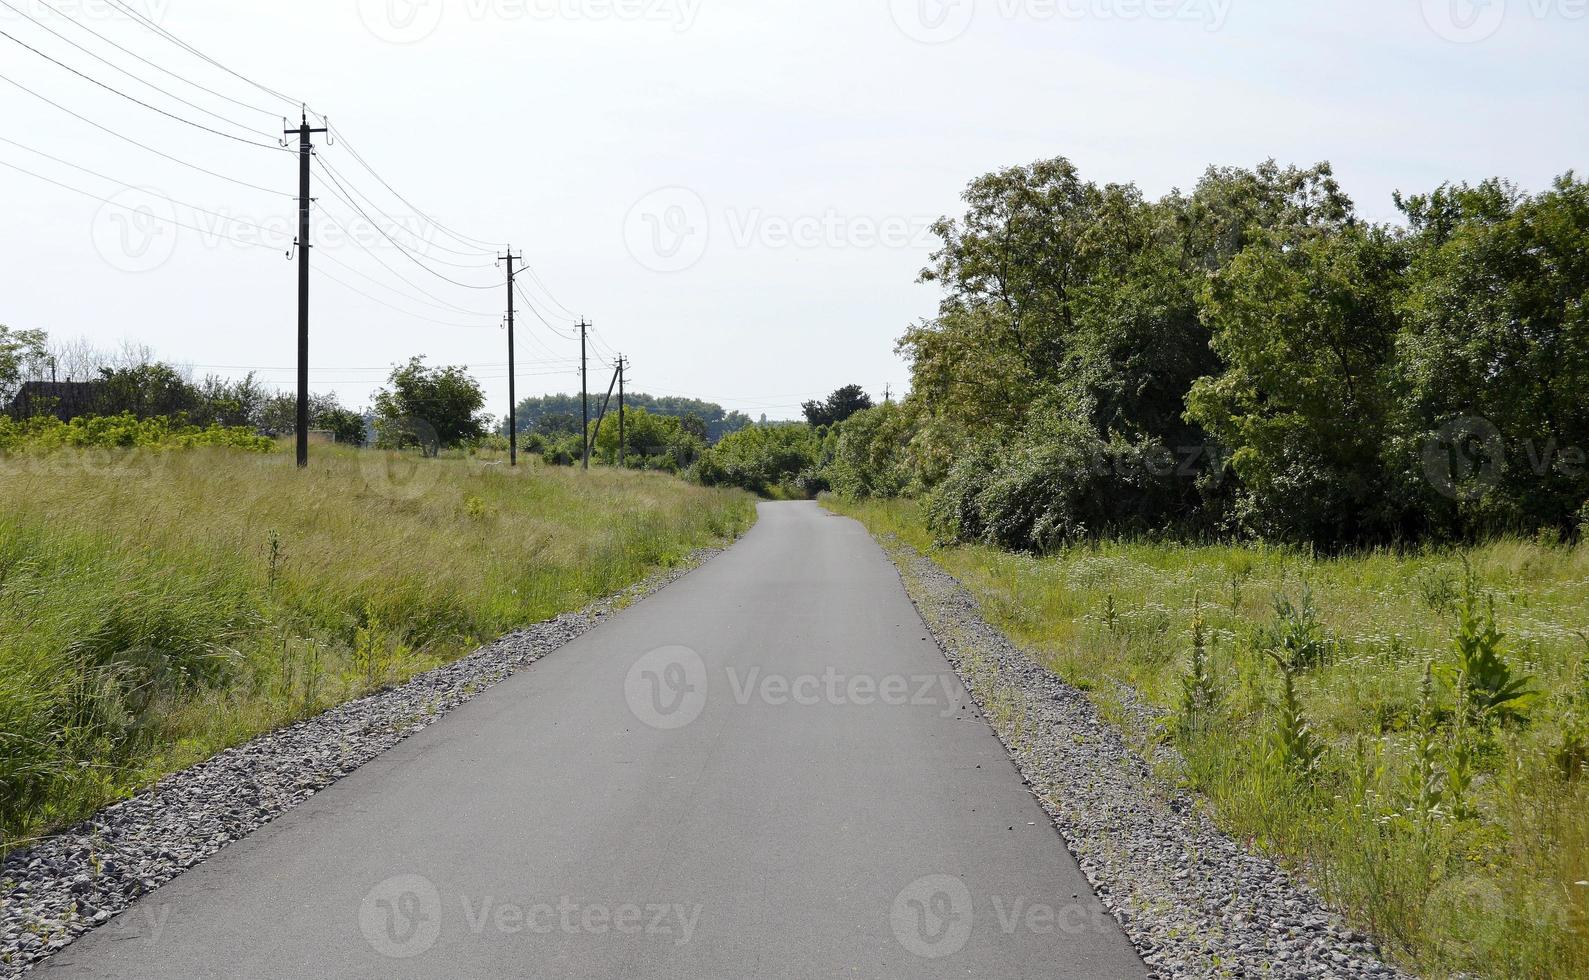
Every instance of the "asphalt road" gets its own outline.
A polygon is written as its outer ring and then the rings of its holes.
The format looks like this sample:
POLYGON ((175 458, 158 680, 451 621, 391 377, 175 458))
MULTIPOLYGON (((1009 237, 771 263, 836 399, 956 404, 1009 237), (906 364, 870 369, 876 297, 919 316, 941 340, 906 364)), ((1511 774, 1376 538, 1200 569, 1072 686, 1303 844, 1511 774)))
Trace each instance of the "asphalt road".
POLYGON ((763 504, 759 525, 728 553, 491 690, 276 821, 151 894, 110 924, 71 945, 41 968, 48 975, 139 977, 815 978, 830 977, 1118 978, 1147 976, 1144 967, 1094 897, 1057 834, 931 640, 887 559, 859 525, 806 503, 763 504))

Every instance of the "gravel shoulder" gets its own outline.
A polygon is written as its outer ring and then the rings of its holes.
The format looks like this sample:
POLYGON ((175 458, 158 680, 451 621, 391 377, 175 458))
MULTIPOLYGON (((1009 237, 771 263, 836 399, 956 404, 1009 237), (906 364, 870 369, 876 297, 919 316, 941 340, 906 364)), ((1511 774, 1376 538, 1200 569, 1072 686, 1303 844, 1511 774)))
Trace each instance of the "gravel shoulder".
POLYGON ((0 866, 0 980, 19 976, 82 935, 112 920, 134 901, 293 808, 494 685, 592 629, 619 610, 658 591, 722 552, 703 548, 681 564, 584 609, 512 633, 470 655, 416 677, 402 685, 356 700, 224 751, 198 765, 162 779, 152 787, 33 847, 10 854, 0 866))
MULTIPOLYGON (((903 542, 882 540, 925 622, 1055 824, 1091 884, 1157 977, 1403 978, 1408 975, 1385 963, 1373 940, 1347 926, 1308 885, 1216 829, 1195 796, 1171 787, 1132 747, 1119 728, 1103 719, 1086 693, 1068 685, 980 617, 976 600, 956 579, 903 542)), ((1122 698, 1128 726, 1146 731, 1159 721, 1158 712, 1126 691, 1122 698)))

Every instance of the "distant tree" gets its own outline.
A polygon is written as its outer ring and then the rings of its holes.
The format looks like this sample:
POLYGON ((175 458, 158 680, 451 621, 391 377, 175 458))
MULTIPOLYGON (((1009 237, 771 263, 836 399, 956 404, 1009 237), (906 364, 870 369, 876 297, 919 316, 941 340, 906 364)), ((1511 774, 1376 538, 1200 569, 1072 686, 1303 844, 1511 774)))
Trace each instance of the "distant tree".
POLYGON ((533 424, 532 431, 548 437, 556 437, 579 434, 580 418, 572 413, 559 412, 540 416, 533 424))
MULTIPOLYGON (((660 397, 630 391, 625 398, 629 408, 643 408, 652 414, 684 418, 693 415, 706 422, 706 441, 716 442, 728 434, 750 426, 753 420, 741 413, 726 411, 721 405, 684 397, 660 397)), ((520 433, 535 431, 551 436, 561 436, 569 433, 578 434, 582 412, 579 395, 555 394, 522 399, 515 412, 520 433)), ((591 417, 596 415, 600 395, 592 398, 591 417)))
POLYGON ((707 422, 699 416, 694 414, 685 414, 680 420, 683 431, 695 437, 703 443, 707 442, 709 434, 709 427, 707 422))
POLYGON ((203 406, 196 412, 200 417, 194 420, 207 424, 214 423, 227 427, 256 426, 270 396, 251 371, 241 381, 232 381, 214 376, 207 376, 199 386, 199 395, 203 406))
POLYGON ((416 429, 432 429, 438 446, 449 447, 484 436, 490 418, 480 412, 486 401, 479 385, 462 366, 434 368, 425 365, 423 357, 413 357, 405 364, 393 368, 388 387, 375 395, 375 422, 380 446, 396 448, 426 443, 416 429))
POLYGON ((331 431, 340 445, 364 446, 366 433, 365 417, 361 412, 334 406, 315 415, 312 422, 313 428, 331 431))
POLYGON ((0 324, 0 401, 8 402, 15 394, 21 382, 48 358, 47 336, 43 330, 13 330, 0 324))
POLYGON ((873 408, 872 398, 858 385, 849 385, 835 391, 824 401, 808 401, 801 407, 808 423, 814 427, 821 427, 839 424, 858 412, 873 408))
POLYGON ((175 368, 166 363, 152 362, 117 368, 101 368, 100 413, 107 415, 130 413, 140 418, 161 416, 191 420, 202 416, 205 402, 202 392, 175 368))

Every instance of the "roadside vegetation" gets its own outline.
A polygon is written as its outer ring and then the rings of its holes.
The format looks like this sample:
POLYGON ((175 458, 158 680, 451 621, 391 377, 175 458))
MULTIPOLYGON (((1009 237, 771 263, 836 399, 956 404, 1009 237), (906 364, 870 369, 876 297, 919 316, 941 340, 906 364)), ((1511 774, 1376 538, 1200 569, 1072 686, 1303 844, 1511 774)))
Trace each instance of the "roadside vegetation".
POLYGON ((1326 556, 1302 547, 1248 543, 1193 545, 1161 541, 1100 539, 1039 557, 981 545, 937 546, 920 502, 898 500, 847 502, 833 496, 826 505, 928 555, 972 590, 985 616, 1130 730, 1120 700, 1137 697, 1158 709, 1163 721, 1154 730, 1132 732, 1152 760, 1159 745, 1174 744, 1186 761, 1164 773, 1206 794, 1219 826, 1302 871, 1326 896, 1421 974, 1569 978, 1589 973, 1589 587, 1589 547, 1511 539, 1463 549, 1373 550, 1326 556))
MULTIPOLYGON (((448 661, 516 627, 575 609, 742 531, 754 517, 749 496, 691 485, 663 474, 492 466, 456 451, 428 460, 416 453, 317 447, 310 470, 297 472, 290 453, 196 446, 182 450, 76 448, 53 438, 49 446, 11 443, 0 467, 0 749, 0 850, 14 847, 232 744, 448 661)), ((22 428, 56 433, 52 424, 28 422, 22 428)))
POLYGON ((822 428, 816 470, 831 506, 924 553, 966 583, 990 618, 1132 731, 1132 699, 1157 708, 1158 726, 1133 733, 1169 775, 1204 794, 1219 825, 1294 866, 1405 963, 1427 976, 1581 977, 1589 973, 1589 394, 1589 185, 1568 174, 1534 195, 1499 180, 1397 197, 1403 224, 1365 222, 1325 166, 1210 169, 1192 189, 1152 200, 1130 185, 1095 185, 1062 158, 982 176, 966 189, 964 215, 937 224, 941 245, 921 279, 943 287, 939 316, 908 328, 899 344, 914 373, 907 400, 863 409, 822 428))

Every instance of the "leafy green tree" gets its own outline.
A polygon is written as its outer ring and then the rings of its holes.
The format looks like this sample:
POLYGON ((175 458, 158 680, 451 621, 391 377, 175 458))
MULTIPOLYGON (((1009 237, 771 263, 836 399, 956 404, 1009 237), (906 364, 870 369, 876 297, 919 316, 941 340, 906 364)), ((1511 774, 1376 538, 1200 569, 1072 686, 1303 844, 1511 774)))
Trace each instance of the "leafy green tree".
MULTIPOLYGON (((749 426, 753 421, 742 413, 725 411, 721 405, 684 397, 659 397, 642 393, 628 392, 625 403, 632 408, 643 408, 652 414, 678 417, 697 416, 707 424, 707 442, 714 442, 730 432, 749 426)), ((570 432, 578 435, 582 413, 579 395, 557 394, 521 399, 516 411, 519 432, 536 431, 551 436, 560 436, 570 432)), ((594 419, 600 398, 599 394, 592 398, 591 412, 594 419)))
POLYGON ((479 385, 461 366, 435 368, 425 365, 423 357, 413 357, 405 364, 394 367, 389 379, 389 386, 375 395, 375 423, 379 444, 390 449, 424 443, 425 439, 415 431, 416 424, 433 430, 438 444, 443 447, 453 447, 486 434, 489 418, 481 412, 486 400, 479 385))
POLYGON ((869 395, 858 385, 849 385, 835 391, 824 401, 811 401, 804 403, 802 410, 809 424, 814 427, 824 427, 839 424, 858 412, 872 408, 873 404, 869 395))
MULTIPOLYGON (((705 447, 704 440, 689 430, 684 419, 676 416, 653 414, 645 409, 625 406, 624 417, 625 462, 631 468, 654 468, 674 472, 692 465, 705 447)), ((617 412, 610 412, 602 422, 599 431, 592 422, 595 457, 605 463, 616 464, 619 456, 619 422, 617 412)))
POLYGON ((21 382, 30 374, 37 373, 49 356, 47 347, 48 339, 44 331, 35 329, 25 330, 14 330, 0 323, 0 407, 9 402, 16 394, 21 382))
POLYGON ((1261 535, 1339 543, 1393 537, 1403 518, 1382 460, 1394 404, 1392 365, 1397 325, 1396 298, 1405 256, 1397 240, 1385 229, 1354 227, 1331 234, 1274 235, 1252 243, 1209 281, 1204 316, 1225 369, 1192 384, 1188 417, 1205 427, 1231 452, 1230 463, 1241 482, 1238 516, 1246 527, 1261 535))
POLYGON ((888 498, 900 496, 912 485, 914 478, 908 455, 913 419, 911 410, 893 402, 856 412, 829 433, 825 447, 827 479, 835 492, 849 498, 888 498))
POLYGON ((205 402, 201 391, 170 364, 151 362, 126 367, 101 369, 100 413, 107 415, 129 413, 140 418, 164 417, 190 419, 204 414, 205 402))
POLYGON ((821 459, 822 443, 815 430, 803 423, 754 426, 731 434, 702 454, 694 472, 696 479, 709 486, 735 486, 761 494, 794 489, 802 475, 814 477, 821 459))
POLYGON ((1400 306, 1404 325, 1397 344, 1398 371, 1406 392, 1404 431, 1396 462, 1404 485, 1417 493, 1436 533, 1466 535, 1504 530, 1530 532, 1544 526, 1571 533, 1576 513, 1589 497, 1589 463, 1584 457, 1589 426, 1589 234, 1589 186, 1569 172, 1544 193, 1529 197, 1504 181, 1442 187, 1429 194, 1397 199, 1411 226, 1409 282, 1400 306), (1432 483, 1422 465, 1426 449, 1454 419, 1478 419, 1498 437, 1500 454, 1471 493, 1450 493, 1451 487, 1432 483))

